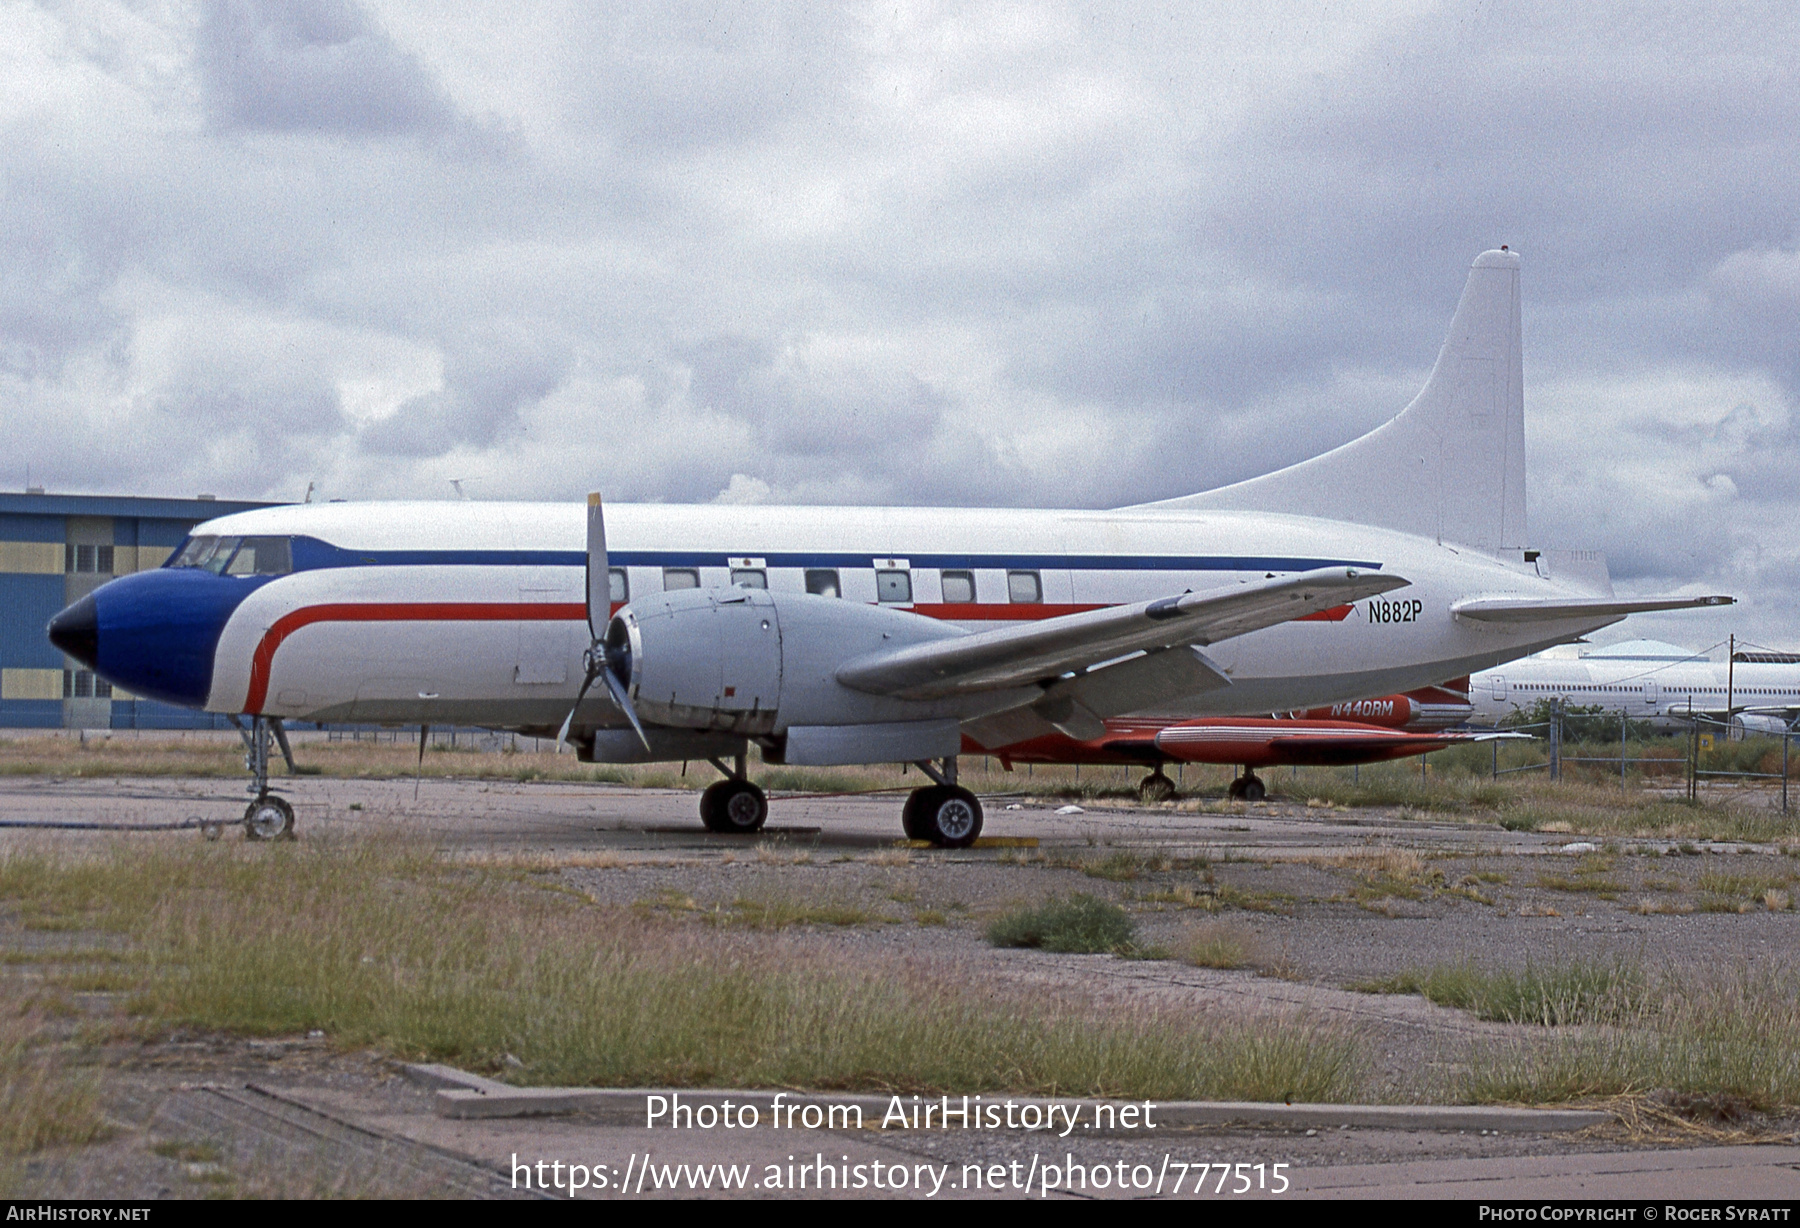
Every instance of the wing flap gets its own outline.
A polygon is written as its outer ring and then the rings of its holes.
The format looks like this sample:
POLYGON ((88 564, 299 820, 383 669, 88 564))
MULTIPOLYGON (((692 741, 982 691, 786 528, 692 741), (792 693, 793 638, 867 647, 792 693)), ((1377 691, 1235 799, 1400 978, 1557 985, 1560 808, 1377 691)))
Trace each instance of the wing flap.
POLYGON ((854 690, 906 699, 932 699, 1039 684, 1132 654, 1215 642, 1407 585, 1404 577, 1349 568, 1326 568, 1152 601, 1077 613, 1006 628, 878 652, 849 661, 835 671, 836 680, 854 690))

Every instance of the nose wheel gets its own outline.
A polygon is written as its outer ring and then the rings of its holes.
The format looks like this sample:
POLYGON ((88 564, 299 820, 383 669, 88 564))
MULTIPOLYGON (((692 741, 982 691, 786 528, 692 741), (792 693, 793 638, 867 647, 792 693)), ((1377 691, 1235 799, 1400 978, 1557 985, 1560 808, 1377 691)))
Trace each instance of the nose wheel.
POLYGON ((295 817, 292 808, 286 800, 276 795, 267 795, 251 803, 247 809, 243 820, 246 838, 253 841, 290 840, 295 839, 294 830, 295 817))

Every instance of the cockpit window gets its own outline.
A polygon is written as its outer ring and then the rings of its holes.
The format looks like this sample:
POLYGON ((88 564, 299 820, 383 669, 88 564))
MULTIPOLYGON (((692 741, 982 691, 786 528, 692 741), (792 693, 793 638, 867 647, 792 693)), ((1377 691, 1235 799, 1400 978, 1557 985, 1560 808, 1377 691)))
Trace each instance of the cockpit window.
POLYGON ((204 569, 214 573, 238 576, 289 574, 292 570, 291 540, 284 537, 219 537, 204 535, 192 537, 167 566, 174 568, 204 569))
POLYGON ((278 575, 291 573, 291 551, 289 539, 278 537, 252 537, 244 539, 226 569, 226 575, 278 575))
POLYGON ((188 538, 180 552, 166 565, 172 568, 185 568, 198 567, 202 559, 210 556, 216 546, 218 538, 211 536, 195 536, 188 538))
POLYGON ((235 537, 221 537, 216 540, 213 550, 195 565, 216 574, 222 573, 230 562, 241 540, 235 537))

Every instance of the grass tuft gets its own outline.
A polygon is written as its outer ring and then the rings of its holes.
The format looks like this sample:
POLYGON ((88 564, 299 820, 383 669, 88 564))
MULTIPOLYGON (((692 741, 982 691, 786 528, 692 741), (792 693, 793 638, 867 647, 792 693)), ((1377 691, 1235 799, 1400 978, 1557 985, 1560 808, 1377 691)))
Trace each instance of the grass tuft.
POLYGON ((1523 969, 1483 969, 1471 962, 1441 965, 1425 970, 1407 972, 1363 987, 1370 992, 1419 994, 1436 1004, 1468 1010, 1484 1020, 1552 1026, 1613 1022, 1636 1011, 1644 994, 1645 976, 1635 965, 1619 962, 1574 961, 1550 965, 1528 963, 1523 969))
POLYGON ((995 946, 1036 948, 1058 953, 1114 953, 1130 948, 1136 928, 1124 910, 1118 906, 1082 893, 1064 899, 1047 901, 1039 905, 1016 908, 990 923, 986 936, 995 946))

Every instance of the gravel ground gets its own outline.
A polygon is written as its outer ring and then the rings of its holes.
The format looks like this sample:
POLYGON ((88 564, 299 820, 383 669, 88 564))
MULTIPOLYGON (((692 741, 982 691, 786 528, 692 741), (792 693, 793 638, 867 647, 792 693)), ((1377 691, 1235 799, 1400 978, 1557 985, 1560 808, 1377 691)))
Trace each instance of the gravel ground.
MULTIPOLYGON (((1385 811, 1338 812, 1276 802, 1218 815, 1120 808, 1061 815, 1049 806, 991 804, 988 833, 1025 845, 950 853, 896 846, 898 796, 781 800, 762 838, 710 838, 692 817, 693 794, 568 785, 440 781, 414 782, 292 781, 302 840, 393 829, 424 833, 458 854, 515 859, 603 902, 653 911, 680 925, 732 927, 805 955, 903 958, 1014 992, 1246 1017, 1303 1014, 1357 1028, 1368 1040, 1386 1096, 1403 1099, 1433 1084, 1470 1046, 1544 1034, 1542 1029, 1482 1022, 1414 996, 1356 992, 1356 987, 1407 970, 1469 960, 1486 966, 1621 957, 1692 973, 1790 958, 1796 947, 1800 864, 1793 847, 1602 841, 1511 831, 1440 815, 1424 821, 1385 811), (1132 915, 1142 946, 1177 951, 1198 933, 1225 931, 1245 948, 1249 967, 1223 971, 1179 962, 993 949, 983 937, 988 922, 1008 908, 1080 892, 1117 902, 1132 915), (746 924, 754 909, 833 910, 838 924, 815 918, 765 934, 746 924)), ((118 1134, 98 1146, 36 1156, 20 1176, 31 1191, 130 1197, 220 1193, 492 1192, 492 1171, 455 1153, 320 1123, 244 1090, 247 1084, 327 1090, 395 1120, 428 1113, 428 1101, 373 1055, 335 1052, 326 1040, 263 1047, 222 1037, 113 1042, 97 1068, 118 1134), (219 1139, 216 1159, 181 1159, 180 1143, 219 1139)), ((1201 1130, 1181 1136, 1190 1159, 1284 1159, 1308 1165, 1619 1149, 1618 1131, 1576 1136, 1415 1133, 1359 1129, 1316 1133, 1201 1130)), ((0 822, 171 823, 241 811, 242 799, 221 781, 0 779, 0 822)), ((26 843, 89 847, 105 833, 10 826, 0 830, 0 848, 26 843)), ((1150 1143, 1092 1139, 1083 1158, 1137 1158, 1150 1143)), ((0 940, 13 953, 68 939, 2 926, 0 940)), ((983 1146, 999 1159, 1043 1149, 1039 1140, 995 1136, 983 1146)), ((950 1144, 916 1140, 882 1145, 929 1155, 950 1144)), ((15 961, 3 978, 16 996, 30 964, 15 961)), ((117 1014, 107 995, 83 995, 87 1010, 117 1014)), ((174 830, 148 839, 197 839, 174 830)))

